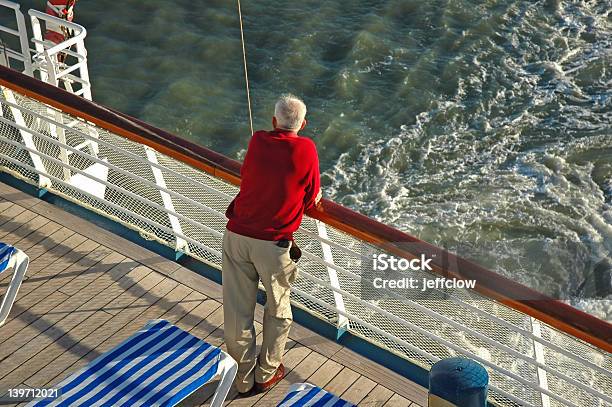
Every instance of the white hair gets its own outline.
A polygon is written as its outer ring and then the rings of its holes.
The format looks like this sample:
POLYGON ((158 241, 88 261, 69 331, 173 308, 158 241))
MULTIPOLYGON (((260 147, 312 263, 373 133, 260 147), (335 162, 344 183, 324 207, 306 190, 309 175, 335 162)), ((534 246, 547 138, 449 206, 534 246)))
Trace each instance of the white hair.
POLYGON ((283 94, 278 100, 275 105, 275 111, 274 115, 277 120, 277 127, 286 130, 299 130, 301 127, 307 111, 306 106, 302 100, 291 94, 283 94))

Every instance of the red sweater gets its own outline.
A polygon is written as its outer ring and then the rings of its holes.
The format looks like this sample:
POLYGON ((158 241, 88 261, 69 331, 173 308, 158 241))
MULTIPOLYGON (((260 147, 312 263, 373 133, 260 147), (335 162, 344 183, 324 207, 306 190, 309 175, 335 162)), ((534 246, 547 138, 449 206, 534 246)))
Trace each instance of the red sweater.
POLYGON ((273 131, 258 131, 253 134, 241 169, 241 179, 240 192, 227 208, 226 215, 229 219, 227 229, 235 233, 258 239, 275 241, 284 239, 293 240, 293 234, 299 227, 304 211, 312 207, 320 187, 319 163, 315 144, 311 139, 299 136, 294 132, 277 129, 273 131))

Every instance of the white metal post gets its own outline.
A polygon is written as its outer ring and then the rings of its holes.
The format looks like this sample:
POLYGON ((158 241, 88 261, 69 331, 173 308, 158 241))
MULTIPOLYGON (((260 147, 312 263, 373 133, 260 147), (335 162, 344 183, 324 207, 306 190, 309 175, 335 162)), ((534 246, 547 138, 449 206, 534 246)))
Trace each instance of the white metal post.
POLYGON ((19 38, 20 47, 19 51, 12 49, 4 49, 0 50, 0 53, 4 54, 6 64, 10 67, 10 58, 12 58, 23 62, 24 73, 28 75, 32 75, 32 68, 28 43, 28 36, 24 16, 20 9, 20 4, 5 0, 0 0, 0 6, 13 10, 15 17, 17 26, 17 30, 1 25, 0 26, 0 31, 10 34, 19 38))
MULTIPOLYGON (((67 145, 65 134, 65 129, 56 125, 50 121, 49 123, 51 136, 55 138, 63 145, 67 145)), ((69 164, 68 157, 68 153, 65 147, 60 147, 59 157, 65 164, 69 164)), ((55 120, 62 123, 62 116, 61 112, 55 112, 53 109, 49 108, 47 110, 48 114, 55 114, 55 120)), ((62 167, 64 176, 64 180, 70 181, 71 175, 70 170, 66 167, 62 167)))
MULTIPOLYGON (((29 151, 29 154, 35 168, 40 171, 39 180, 39 188, 47 188, 51 187, 51 180, 45 176, 47 173, 46 169, 39 155, 34 152, 37 151, 36 145, 34 143, 32 135, 25 130, 19 129, 19 132, 22 137, 25 145, 33 151, 29 151)), ((27 128, 27 126, 22 114, 21 110, 10 105, 10 109, 16 123, 27 128)), ((15 98, 11 90, 5 87, 1 87, 5 99, 9 102, 15 104, 17 103, 15 98)))
MULTIPOLYGON (((155 150, 145 145, 144 147, 148 161, 154 164, 150 167, 154 176, 156 184, 163 189, 167 189, 167 187, 161 170, 156 165, 158 164, 157 157, 155 150)), ((176 216, 175 216, 167 212, 172 229, 175 233, 175 250, 185 253, 189 253, 188 243, 183 239, 178 236, 183 234, 180 223, 176 216)), ((164 207, 171 212, 175 212, 172 199, 168 193, 160 190, 160 193, 164 207)))
MULTIPOLYGON (((541 343, 537 341, 533 341, 534 346, 534 350, 536 361, 544 365, 545 363, 544 349, 541 343)), ((544 370, 538 367, 537 370, 538 381, 540 386, 545 389, 548 389, 548 385, 547 372, 544 370)), ((530 316, 531 325, 533 334, 537 337, 541 339, 541 328, 540 321, 530 316)), ((541 395, 542 407, 550 407, 550 397, 542 392, 541 395)))
MULTIPOLYGON (((339 331, 348 330, 349 320, 342 313, 346 311, 342 294, 336 291, 333 291, 334 300, 337 308, 341 313, 338 313, 337 327, 339 331)), ((338 289, 340 288, 340 286, 336 270, 331 267, 327 267, 331 287, 338 289)), ((334 265, 331 247, 322 241, 321 244, 324 260, 329 263, 334 265)), ((329 240, 325 223, 315 219, 319 236, 323 239, 329 240)))
POLYGON ((38 68, 40 72, 40 79, 45 82, 48 82, 48 75, 47 73, 50 69, 49 64, 49 60, 48 55, 43 59, 45 53, 45 49, 43 43, 43 39, 42 30, 38 18, 31 16, 31 24, 32 28, 37 60, 33 61, 38 68), (44 62, 46 66, 42 66, 44 62))
POLYGON ((24 73, 32 77, 33 72, 30 53, 29 48, 28 36, 26 24, 24 15, 19 9, 19 4, 15 10, 18 29, 19 35, 20 45, 23 57, 24 69, 24 73))
POLYGON ((87 57, 87 51, 84 44, 84 42, 82 39, 76 43, 76 50, 78 54, 85 58, 80 62, 79 73, 80 78, 86 83, 82 83, 82 92, 81 96, 89 100, 92 100, 91 86, 90 81, 88 70, 87 57))

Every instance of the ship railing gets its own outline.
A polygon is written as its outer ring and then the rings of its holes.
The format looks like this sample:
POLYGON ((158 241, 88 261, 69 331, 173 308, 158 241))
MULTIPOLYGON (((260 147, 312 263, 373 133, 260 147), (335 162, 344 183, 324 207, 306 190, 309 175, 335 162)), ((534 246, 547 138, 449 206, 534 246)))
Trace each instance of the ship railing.
POLYGON ((36 52, 32 57, 32 66, 34 71, 39 73, 41 80, 56 86, 62 85, 66 90, 90 100, 92 99, 90 82, 88 70, 87 53, 84 42, 87 32, 83 26, 33 9, 28 11, 34 36, 32 40, 35 45, 36 52), (66 40, 58 44, 44 39, 44 33, 43 24, 46 28, 51 24, 62 27, 71 34, 66 40))
MULTIPOLYGON (((336 327, 338 333, 349 332, 426 370, 436 361, 451 356, 465 356, 483 363, 490 375, 490 401, 499 405, 544 406, 603 406, 612 404, 611 327, 608 323, 505 278, 475 264, 324 199, 322 207, 309 211, 295 237, 303 252, 291 297, 293 305, 336 327), (432 280, 441 276, 476 281, 476 288, 436 288, 420 292, 373 288, 372 256, 379 253, 413 260, 422 254, 432 259, 433 271, 401 271, 401 277, 432 280)), ((151 239, 220 270, 222 237, 226 222, 224 210, 237 193, 240 180, 240 163, 138 120, 0 66, 2 116, 0 120, 0 170, 53 193, 134 230, 147 239, 151 239), (87 142, 96 143, 97 152, 80 147, 87 142)))
POLYGON ((18 4, 8 0, 0 0, 0 11, 7 11, 13 14, 14 20, 13 26, 0 25, 0 31, 12 37, 6 41, 1 36, 0 51, 0 64, 7 66, 56 86, 60 86, 69 91, 90 100, 92 99, 88 68, 87 53, 84 42, 87 32, 83 26, 59 18, 34 9, 29 10, 30 24, 33 37, 29 40, 26 19, 18 4), (45 39, 45 32, 50 26, 55 30, 62 28, 66 33, 70 33, 66 40, 57 44, 45 39), (35 47, 30 49, 30 43, 35 47))
POLYGON ((14 25, 11 27, 6 25, 0 24, 0 31, 5 34, 8 34, 9 38, 5 38, 4 36, 0 36, 0 65, 16 68, 29 75, 32 75, 32 66, 25 18, 23 14, 20 10, 20 5, 10 1, 0 0, 0 10, 10 12, 14 18, 14 25))

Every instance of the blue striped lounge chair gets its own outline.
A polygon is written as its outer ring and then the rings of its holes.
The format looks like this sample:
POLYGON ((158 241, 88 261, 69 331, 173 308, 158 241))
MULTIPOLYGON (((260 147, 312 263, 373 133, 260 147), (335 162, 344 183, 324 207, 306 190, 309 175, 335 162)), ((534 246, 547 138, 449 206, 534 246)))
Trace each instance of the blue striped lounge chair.
POLYGON ((13 275, 0 305, 0 327, 4 324, 8 316, 13 305, 29 264, 29 259, 27 255, 21 251, 8 244, 2 243, 0 241, 0 274, 1 274, 9 269, 13 269, 13 275))
POLYGON ((309 383, 296 383, 291 386, 286 396, 276 407, 280 407, 298 406, 302 407, 355 407, 355 405, 336 396, 320 388, 309 383))
POLYGON ((220 349, 207 343, 164 320, 151 320, 145 327, 117 346, 101 355, 86 366, 54 387, 58 389, 56 398, 36 399, 27 406, 174 406, 198 389, 218 378, 220 379, 211 402, 211 407, 221 407, 226 398, 237 371, 237 364, 232 358, 220 349))

